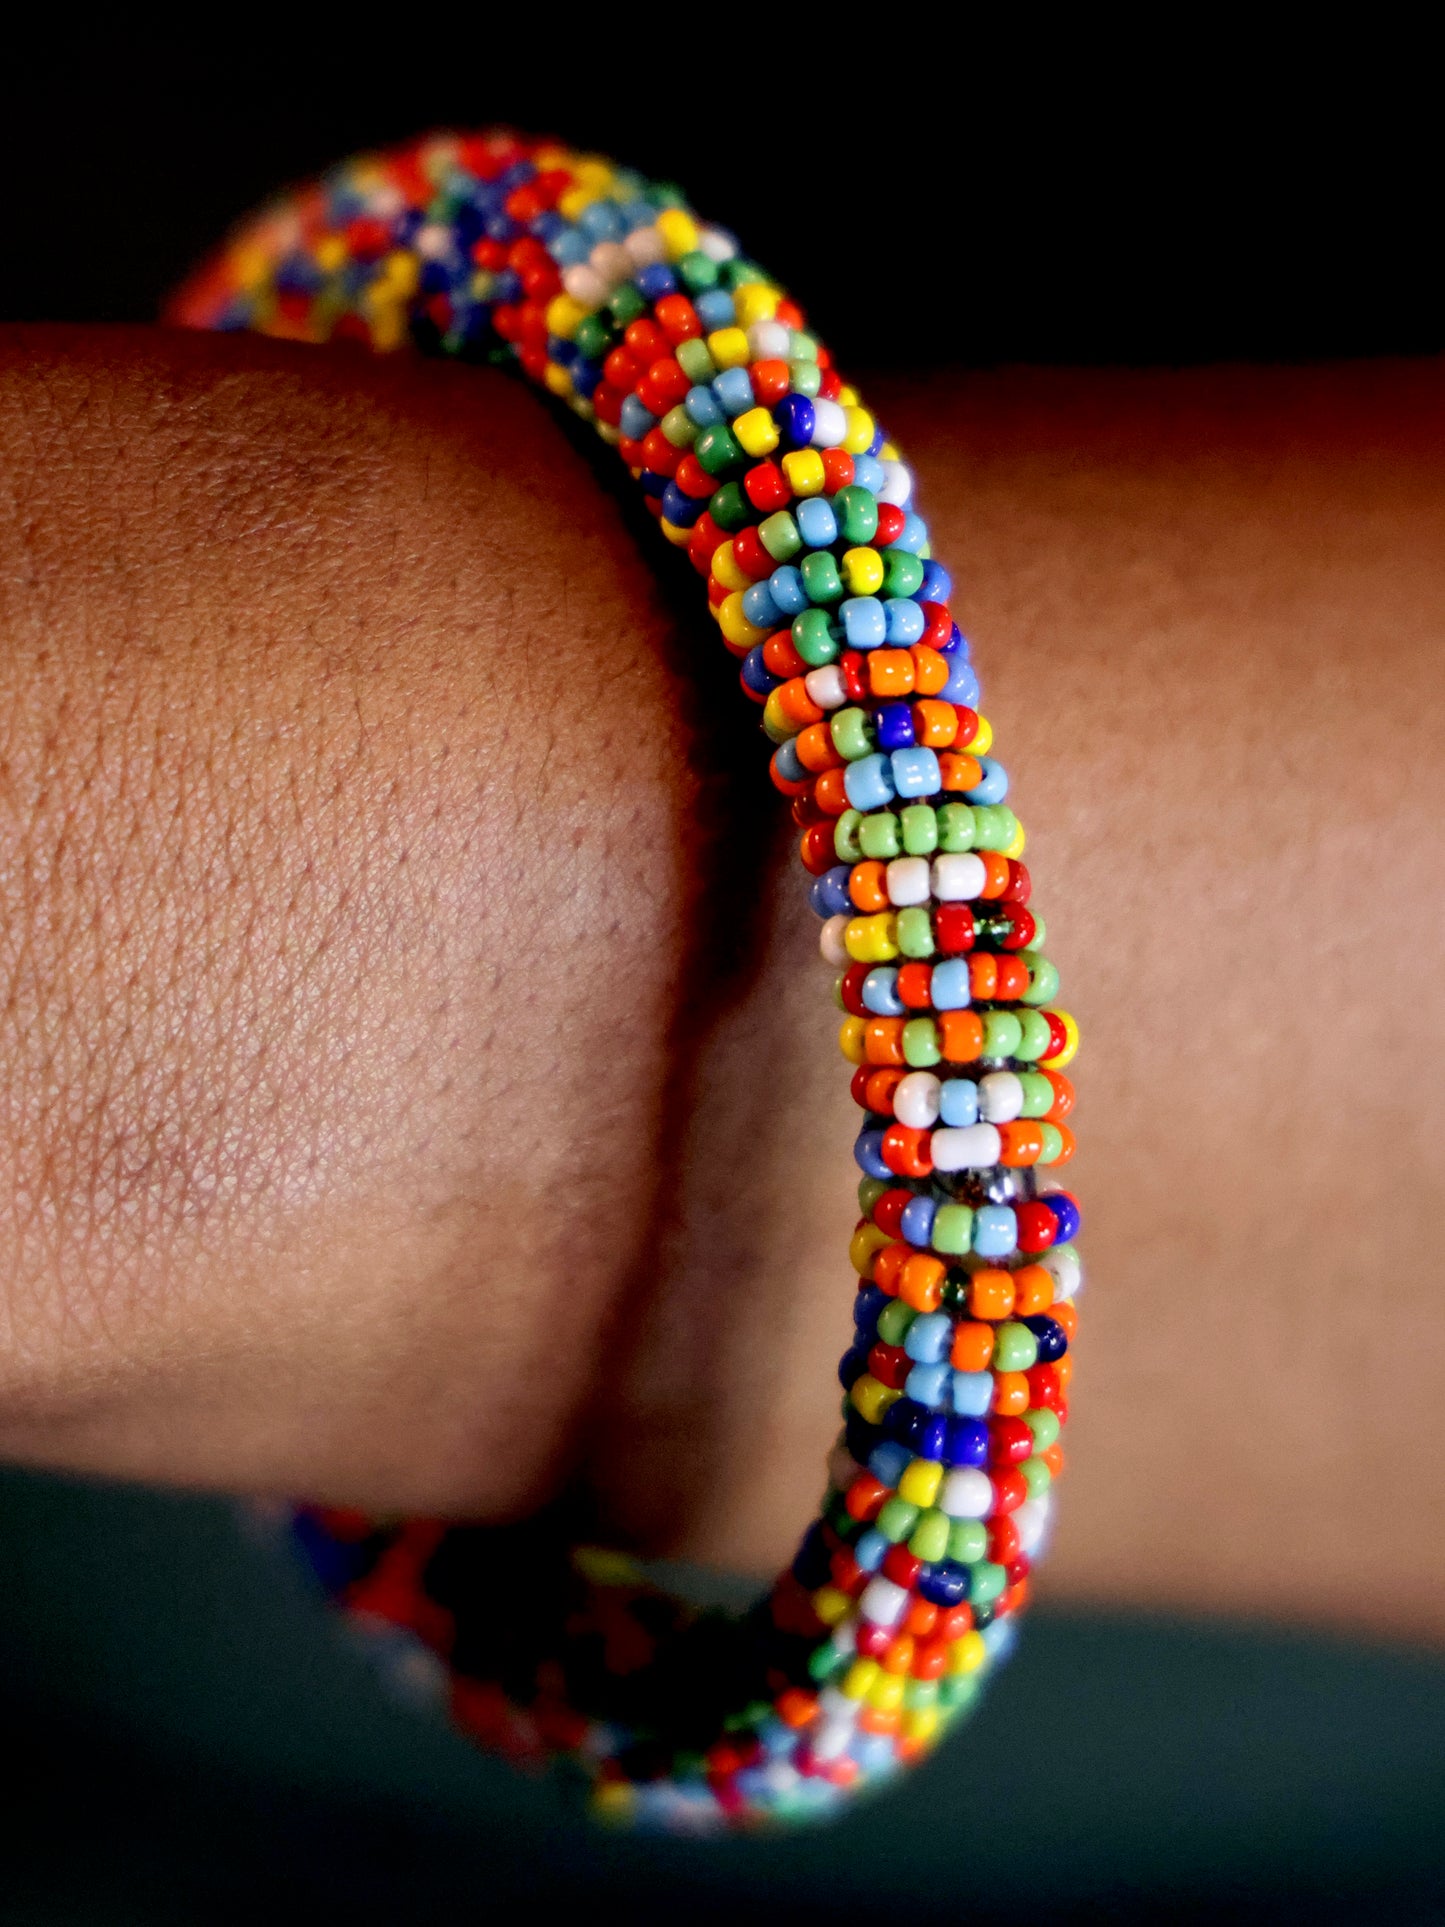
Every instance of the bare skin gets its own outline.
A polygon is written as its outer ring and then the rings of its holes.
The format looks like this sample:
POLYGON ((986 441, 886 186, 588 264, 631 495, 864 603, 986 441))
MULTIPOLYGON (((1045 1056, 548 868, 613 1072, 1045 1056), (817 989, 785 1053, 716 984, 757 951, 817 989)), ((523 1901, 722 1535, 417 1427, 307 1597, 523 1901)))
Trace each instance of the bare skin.
MULTIPOLYGON (((853 1120, 827 984, 751 722, 689 583, 658 578, 627 511, 537 400, 492 373, 144 332, 10 331, 0 343, 0 1450, 17 1461, 504 1519, 580 1476, 619 1531, 646 1545, 761 1569, 780 1560, 815 1499, 837 1405, 829 1367, 846 1327, 853 1120)), ((1445 1115, 1429 1066, 1442 1034, 1439 639, 1445 610, 1445 373, 1423 363, 1262 372, 951 375, 868 387, 917 469, 1024 818, 1049 944, 1086 1031, 1077 1169, 1091 1278, 1050 1598, 1133 1597, 1436 1635, 1445 1631, 1445 1478, 1428 1438, 1445 1345, 1431 1262, 1445 1115)))

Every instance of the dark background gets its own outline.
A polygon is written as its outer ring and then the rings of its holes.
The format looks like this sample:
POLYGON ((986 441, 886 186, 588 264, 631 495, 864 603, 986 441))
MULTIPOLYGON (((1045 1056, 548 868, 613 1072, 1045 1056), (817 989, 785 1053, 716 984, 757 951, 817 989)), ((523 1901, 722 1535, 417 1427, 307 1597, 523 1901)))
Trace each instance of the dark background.
MULTIPOLYGON (((229 13, 200 31, 90 24, 67 12, 0 55, 0 320, 149 320, 168 284, 257 198, 356 147, 494 119, 556 132, 677 180, 783 275, 851 365, 1279 360, 1440 350, 1438 106, 1414 90, 1434 69, 1422 45, 1303 40, 1270 52, 1259 27, 1184 13, 1120 38, 1029 15, 1012 38, 902 9, 708 14, 709 33, 685 37, 662 9, 576 16, 540 7, 459 27, 434 9, 374 16, 363 31, 295 15, 229 13)), ((613 1838, 582 1827, 559 1796, 474 1755, 427 1716, 388 1705, 284 1565, 245 1539, 225 1507, 14 1475, 0 1479, 0 1733, 19 1780, 0 1807, 0 1922, 101 1923, 562 1918, 722 1921, 764 1907, 791 1921, 1445 1921, 1445 1664, 1433 1656, 1273 1630, 1042 1610, 971 1732, 909 1785, 826 1835, 701 1847, 613 1838)))

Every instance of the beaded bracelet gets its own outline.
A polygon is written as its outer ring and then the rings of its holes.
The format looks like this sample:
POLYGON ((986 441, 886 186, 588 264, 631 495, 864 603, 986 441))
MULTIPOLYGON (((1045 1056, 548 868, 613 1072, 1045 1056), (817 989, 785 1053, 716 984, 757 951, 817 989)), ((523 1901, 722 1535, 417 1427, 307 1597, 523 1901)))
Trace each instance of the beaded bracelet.
POLYGON ((818 1815, 919 1757, 964 1712, 1009 1646, 1059 1474, 1080 1273, 1075 1200, 1036 1175, 1070 1157, 1074 1020, 1051 1005, 1058 985, 1021 857, 1025 840, 978 704, 978 684, 903 463, 786 296, 723 229, 698 220, 675 189, 555 144, 492 132, 438 137, 350 161, 254 218, 176 296, 170 318, 183 325, 515 362, 615 446, 669 542, 687 553, 772 744, 771 780, 790 802, 843 1018, 838 1036, 862 1115, 853 1338, 840 1364, 845 1426, 827 1465, 828 1490, 793 1563, 759 1604, 732 1617, 664 1589, 658 1570, 595 1547, 564 1546, 550 1523, 498 1532, 302 1507, 294 1530, 324 1588, 406 1668, 436 1685, 462 1728, 523 1758, 567 1757, 583 1767, 603 1812, 686 1829, 818 1815))

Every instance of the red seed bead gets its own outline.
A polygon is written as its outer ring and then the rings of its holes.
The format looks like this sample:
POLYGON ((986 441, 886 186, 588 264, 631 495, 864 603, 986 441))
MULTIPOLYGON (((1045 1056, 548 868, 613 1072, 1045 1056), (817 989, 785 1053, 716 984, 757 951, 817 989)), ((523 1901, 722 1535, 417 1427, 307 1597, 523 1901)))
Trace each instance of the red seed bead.
POLYGON ((861 963, 853 963, 843 972, 840 982, 840 991, 844 1008, 850 1015, 861 1016, 865 1015, 865 1007, 862 1001, 862 987, 868 973, 868 965, 861 963))
POLYGON ((866 659, 860 651, 847 650, 841 653, 838 663, 846 694, 850 702, 857 704, 865 702, 869 693, 866 659))
POLYGON ((791 386, 791 375, 788 363, 780 359, 767 359, 750 364, 749 374, 754 397, 758 404, 770 407, 789 393, 791 386))
POLYGON ((940 652, 950 639, 954 623, 950 608, 945 604, 930 601, 919 604, 925 619, 925 629, 920 641, 921 645, 940 652))
POLYGON ((682 463, 682 453, 655 426, 644 437, 641 445, 644 467, 651 472, 674 477, 682 463))
POLYGON ((662 363, 673 367, 678 366, 669 353, 669 344, 665 336, 652 320, 644 316, 636 319, 625 328, 623 342, 642 368, 651 371, 655 363, 662 363))
POLYGON ((1048 1409, 1058 1414, 1066 1404, 1064 1389, 1055 1366, 1040 1363, 1024 1374, 1029 1385, 1030 1409, 1048 1409))
POLYGON ((853 456, 843 449, 835 447, 822 449, 821 454, 824 477, 824 492, 830 495, 835 494, 841 489, 853 485, 855 469, 853 456))
POLYGON ((1050 1036, 1050 1046, 1046 1055, 1053 1056, 1062 1052, 1067 1046, 1069 1040, 1066 1028, 1057 1015, 1051 1011, 1045 1009, 1042 1013, 1049 1028, 1050 1036))
POLYGON ((972 910, 968 904, 960 902, 947 902, 935 906, 932 912, 934 938, 939 951, 945 956, 959 955, 972 951, 975 939, 975 925, 972 910))
POLYGON ((762 544, 756 528, 750 527, 739 532, 734 538, 732 546, 733 557, 739 567, 755 581, 762 580, 771 574, 777 565, 762 544))
POLYGON ((923 1562, 902 1544, 892 1545, 883 1560, 882 1570, 885 1576, 906 1590, 912 1590, 922 1570, 923 1562))
POLYGON ((879 503, 877 528, 872 547, 891 547, 902 533, 906 522, 906 512, 894 503, 879 503))
MULTIPOLYGON (((835 862, 834 838, 831 826, 816 823, 804 831, 800 846, 801 862, 810 875, 819 876, 825 873, 835 862)), ((856 1008, 848 1004, 850 1014, 861 1016, 864 1012, 860 999, 856 1008)))
POLYGON ((1015 1467, 993 1473, 990 1480, 993 1491, 992 1517, 1011 1513, 1024 1503, 1028 1496, 1028 1486, 1022 1471, 1015 1467))
POLYGON ((891 1629, 866 1620, 860 1620, 855 1639, 857 1651, 862 1656, 882 1661, 893 1642, 894 1635, 891 1629))
POLYGON ((662 297, 656 304, 654 311, 658 323, 669 341, 675 345, 685 340, 697 338, 703 333, 702 324, 691 301, 684 295, 673 293, 662 297))
POLYGON ((1003 900, 1020 905, 1027 904, 1031 894, 1031 881, 1030 874, 1026 866, 1017 860, 1010 858, 1008 862, 1009 878, 1002 895, 1003 900))
POLYGON ((931 1175, 933 1168, 930 1145, 931 1133, 925 1130, 893 1122, 884 1133, 881 1146, 882 1160, 889 1170, 900 1176, 922 1178, 931 1175))
POLYGON ((852 1481, 844 1497, 844 1506, 850 1517, 859 1520, 869 1520, 875 1516, 890 1495, 890 1489, 871 1473, 864 1470, 852 1481))
POLYGON ((761 513, 766 515, 784 507, 791 498, 791 490, 779 465, 765 461, 748 470, 743 480, 744 491, 752 505, 761 513))
POLYGON ((988 1558, 992 1561, 1006 1566, 1019 1556, 1021 1549, 1021 1537, 1016 1521, 1010 1516, 1005 1515, 993 1521, 988 1528, 988 1558))
POLYGON ((669 356, 656 360, 638 380, 635 391, 639 400, 654 416, 662 417, 672 407, 683 400, 691 384, 676 360, 669 356))
POLYGON ((1057 1234, 1057 1222, 1048 1205, 1040 1200, 1031 1200, 1014 1205, 1019 1249, 1027 1254, 1046 1250, 1054 1244, 1057 1234))
POLYGON ((900 1280, 903 1266, 910 1254, 909 1246, 900 1242, 885 1247, 874 1256, 872 1271, 872 1282, 888 1295, 895 1297, 899 1295, 900 1280))
POLYGON ((880 1382, 891 1389, 901 1390, 912 1368, 912 1362, 904 1348, 891 1346, 878 1342, 871 1348, 868 1359, 868 1371, 880 1382))
POLYGON ((921 1680, 931 1680, 939 1678, 943 1674, 949 1659, 949 1643, 938 1638, 916 1644, 911 1667, 912 1676, 921 1680))
POLYGON ((1005 950, 1015 951, 1030 947, 1036 934, 1036 921, 1032 913, 1020 904, 1013 906, 1005 917, 999 919, 1004 931, 997 939, 1005 950))
POLYGON ((1018 1001, 1029 988, 1030 976, 1028 967, 1020 956, 1005 954, 996 959, 995 997, 1007 1001, 1018 1001))
POLYGON ((674 478, 679 489, 693 500, 709 500, 715 487, 715 482, 700 465, 693 454, 689 452, 678 462, 674 478))
POLYGON ((873 1205, 872 1221, 891 1238, 900 1239, 902 1214, 915 1195, 911 1191, 901 1188, 892 1188, 881 1194, 873 1205))
POLYGON ((870 1072, 868 1065, 859 1065, 854 1069, 850 1082, 850 1093, 855 1103, 864 1110, 873 1108, 868 1104, 867 1089, 870 1072))

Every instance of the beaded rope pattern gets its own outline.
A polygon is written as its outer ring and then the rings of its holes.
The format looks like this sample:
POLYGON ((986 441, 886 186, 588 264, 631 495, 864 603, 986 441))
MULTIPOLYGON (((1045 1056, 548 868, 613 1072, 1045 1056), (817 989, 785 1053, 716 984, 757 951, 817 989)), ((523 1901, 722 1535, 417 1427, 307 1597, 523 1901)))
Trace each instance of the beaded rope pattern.
POLYGON ((520 1527, 509 1535, 527 1574, 527 1613, 498 1596, 498 1533, 425 1521, 378 1521, 339 1509, 300 1508, 294 1532, 327 1592, 411 1675, 433 1683, 464 1730, 521 1758, 566 1757, 583 1766, 604 1813, 684 1829, 818 1815, 919 1757, 964 1713, 1009 1645, 1049 1516, 1076 1331, 1078 1206, 1037 1174, 1071 1156, 1073 1019, 1051 1006, 1058 986, 1021 858, 1024 842, 941 567, 912 503, 912 475, 778 285, 670 187, 554 144, 494 132, 431 138, 351 161, 259 214, 179 291, 169 317, 181 325, 515 362, 615 447, 668 541, 688 554, 772 744, 771 780, 790 801, 843 1017, 838 1037, 864 1117, 855 1145, 861 1216, 852 1235, 855 1334, 840 1363, 844 1419, 820 1509, 792 1565, 752 1611, 730 1618, 670 1596, 636 1561, 520 1527))

